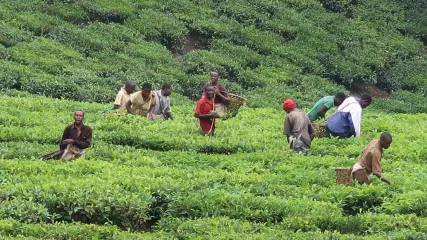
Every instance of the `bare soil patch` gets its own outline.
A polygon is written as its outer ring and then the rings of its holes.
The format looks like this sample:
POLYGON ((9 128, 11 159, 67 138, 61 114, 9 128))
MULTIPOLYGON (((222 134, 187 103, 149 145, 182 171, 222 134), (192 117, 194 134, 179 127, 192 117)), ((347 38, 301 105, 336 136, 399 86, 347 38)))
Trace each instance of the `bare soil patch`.
POLYGON ((209 49, 209 38, 195 31, 193 31, 188 34, 184 39, 177 41, 174 45, 170 50, 174 56, 181 55, 182 55, 191 51, 198 50, 205 50, 209 49))
POLYGON ((355 84, 351 87, 350 92, 351 94, 356 95, 369 94, 373 97, 378 98, 388 98, 392 95, 390 93, 382 89, 381 89, 374 85, 364 84, 355 84))

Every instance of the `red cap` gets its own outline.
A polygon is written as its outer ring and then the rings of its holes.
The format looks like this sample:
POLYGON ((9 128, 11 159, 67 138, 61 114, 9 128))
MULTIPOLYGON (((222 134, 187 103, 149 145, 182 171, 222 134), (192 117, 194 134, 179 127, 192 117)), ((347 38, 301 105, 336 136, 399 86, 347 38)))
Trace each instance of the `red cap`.
POLYGON ((291 99, 286 99, 283 103, 282 108, 284 109, 282 110, 288 111, 293 109, 297 107, 296 106, 295 102, 291 99))

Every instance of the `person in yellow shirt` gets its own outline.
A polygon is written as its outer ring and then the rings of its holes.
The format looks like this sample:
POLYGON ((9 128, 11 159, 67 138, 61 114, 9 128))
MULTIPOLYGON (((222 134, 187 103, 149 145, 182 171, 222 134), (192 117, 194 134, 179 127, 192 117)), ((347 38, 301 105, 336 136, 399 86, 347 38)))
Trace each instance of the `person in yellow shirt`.
POLYGON ((149 83, 144 83, 141 90, 132 94, 129 100, 126 105, 127 112, 130 114, 136 115, 140 115, 142 117, 147 117, 147 116, 152 110, 156 104, 156 100, 155 95, 151 90, 152 90, 152 85, 149 83))
POLYGON ((130 99, 131 94, 134 92, 136 84, 132 81, 126 81, 125 86, 121 88, 116 97, 114 103, 114 109, 122 109, 126 110, 126 105, 130 99))

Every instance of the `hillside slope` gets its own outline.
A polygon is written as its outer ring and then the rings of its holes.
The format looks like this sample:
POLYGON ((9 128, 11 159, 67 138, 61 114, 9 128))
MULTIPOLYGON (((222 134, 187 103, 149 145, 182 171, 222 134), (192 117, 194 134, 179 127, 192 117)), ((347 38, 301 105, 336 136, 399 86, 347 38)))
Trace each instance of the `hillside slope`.
POLYGON ((58 98, 62 97, 82 101, 110 102, 125 79, 133 79, 141 83, 147 81, 159 86, 164 82, 173 83, 177 93, 195 99, 200 93, 200 85, 208 79, 208 71, 218 70, 228 88, 251 99, 251 107, 278 106, 284 97, 293 97, 304 107, 311 105, 316 98, 345 89, 341 85, 349 89, 355 84, 373 84, 392 92, 392 100, 379 101, 378 109, 402 112, 426 112, 425 102, 427 81, 426 58, 426 10, 421 6, 423 1, 367 0, 349 1, 339 0, 277 1, 265 0, 249 2, 243 0, 229 1, 207 0, 201 1, 179 0, 162 1, 122 0, 30 0, 0 1, 0 89, 16 89, 58 98))

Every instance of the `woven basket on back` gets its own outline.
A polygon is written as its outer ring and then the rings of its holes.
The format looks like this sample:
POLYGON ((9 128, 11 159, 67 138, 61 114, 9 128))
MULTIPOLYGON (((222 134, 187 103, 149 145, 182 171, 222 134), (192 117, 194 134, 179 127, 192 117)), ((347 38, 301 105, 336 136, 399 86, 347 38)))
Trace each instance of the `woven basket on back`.
POLYGON ((325 126, 323 125, 318 124, 320 123, 312 123, 313 129, 314 127, 315 137, 320 138, 327 137, 327 131, 325 126))
POLYGON ((351 175, 351 168, 336 168, 336 183, 339 184, 348 185, 352 185, 353 183, 353 181, 351 175))
POLYGON ((228 95, 229 95, 231 101, 229 107, 229 108, 233 113, 237 113, 240 107, 244 105, 247 101, 247 99, 243 97, 239 96, 238 95, 229 93, 228 95))

